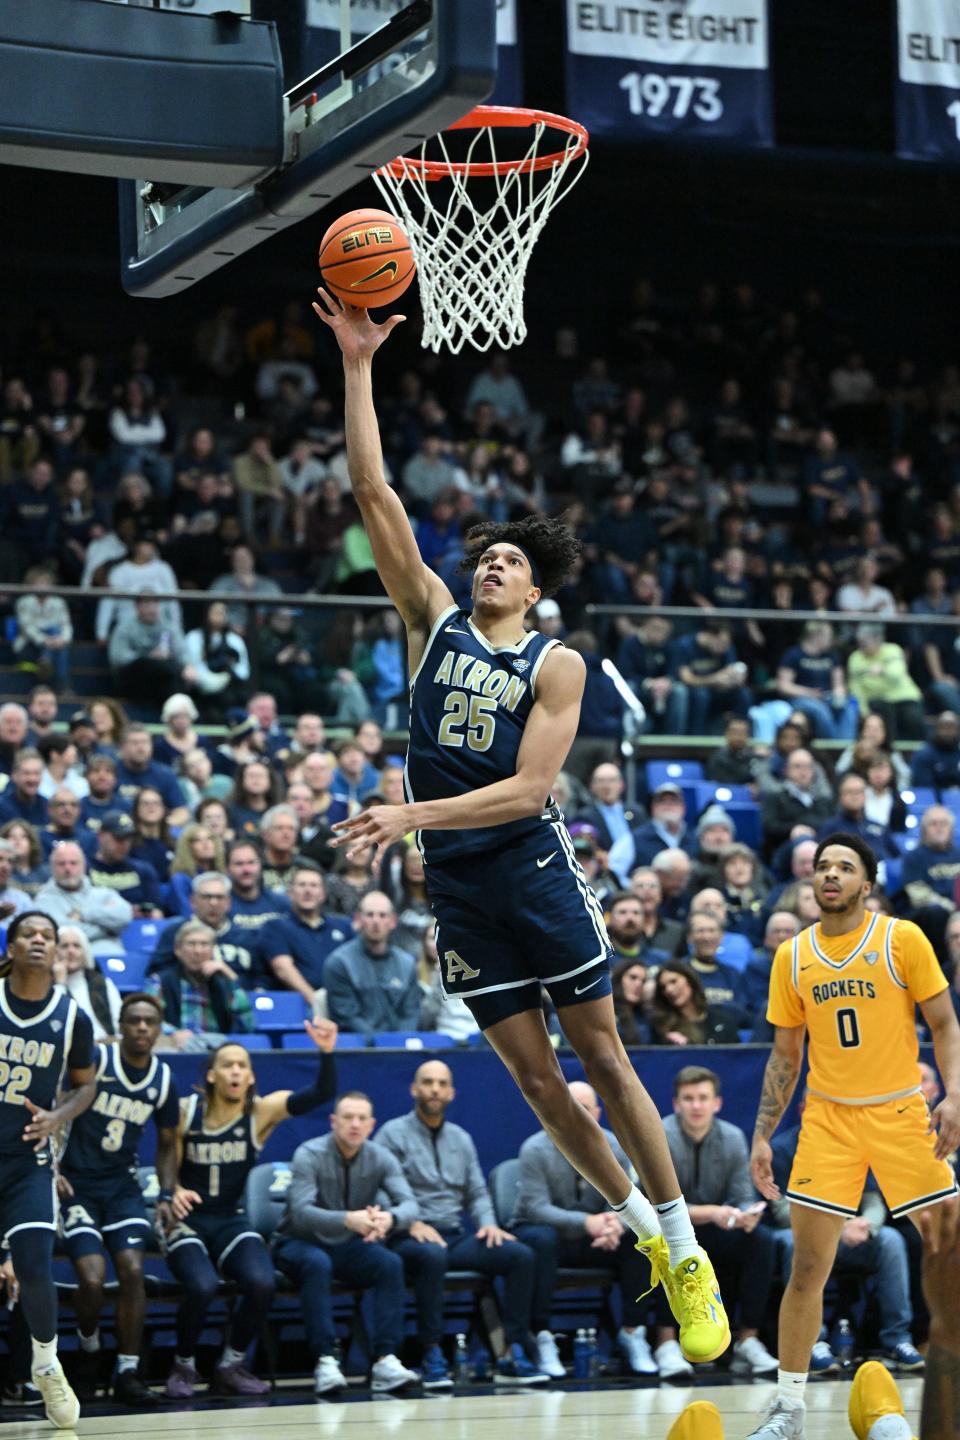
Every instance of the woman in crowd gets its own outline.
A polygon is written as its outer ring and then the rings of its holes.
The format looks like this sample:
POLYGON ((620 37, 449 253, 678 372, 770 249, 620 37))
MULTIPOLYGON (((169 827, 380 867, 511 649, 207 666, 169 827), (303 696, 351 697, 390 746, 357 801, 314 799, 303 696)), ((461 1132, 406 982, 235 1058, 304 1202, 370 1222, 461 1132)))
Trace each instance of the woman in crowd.
POLYGON ((379 865, 375 873, 371 849, 359 853, 349 859, 344 849, 337 849, 333 873, 327 877, 328 908, 334 912, 352 916, 365 895, 380 887, 379 865))
POLYGON ((191 897, 191 883, 196 874, 213 871, 225 872, 225 855, 223 839, 201 823, 195 822, 184 827, 177 839, 172 863, 170 867, 170 905, 186 918, 192 916, 191 897))
POLYGON ((618 963, 612 973, 613 997, 618 1033, 626 1046, 650 1044, 650 1028, 647 1020, 648 996, 653 987, 647 966, 641 961, 626 957, 618 963))
POLYGON ((259 836, 259 822, 267 810, 280 801, 281 793, 279 779, 265 760, 255 760, 247 763, 238 769, 228 801, 228 812, 230 825, 235 835, 259 836))
POLYGON ((869 759, 866 768, 866 778, 865 815, 868 820, 882 825, 892 831, 904 831, 906 823, 906 806, 899 793, 892 757, 881 749, 869 759))
POLYGON ((298 1091, 278 1090, 258 1097, 250 1055, 244 1046, 229 1041, 215 1050, 205 1068, 201 1092, 183 1100, 178 1136, 179 1180, 171 1200, 174 1223, 163 1239, 168 1266, 185 1289, 177 1314, 175 1360, 166 1384, 167 1396, 181 1400, 192 1398, 199 1377, 194 1358, 209 1308, 218 1290, 221 1275, 235 1283, 240 1300, 231 1320, 230 1338, 214 1371, 213 1389, 229 1394, 262 1395, 270 1388, 246 1369, 247 1352, 266 1320, 274 1290, 274 1265, 269 1249, 252 1227, 242 1205, 245 1182, 273 1131, 289 1116, 306 1114, 329 1102, 336 1095, 336 1069, 333 1055, 338 1027, 328 1020, 306 1020, 304 1030, 321 1053, 319 1073, 311 1086, 298 1091), (213 1161, 213 1152, 228 1148, 214 1144, 218 1137, 240 1131, 247 1143, 229 1146, 233 1159, 213 1161))
POLYGON ((203 824, 225 844, 235 836, 229 821, 229 815, 225 800, 211 796, 201 800, 197 806, 195 814, 196 821, 203 824))
POLYGON ((136 829, 136 838, 130 852, 133 858, 146 861, 153 866, 162 884, 167 884, 174 849, 174 842, 167 820, 167 808, 159 791, 150 786, 145 786, 138 792, 132 808, 132 816, 136 829))
POLYGON ((196 748, 203 748, 204 743, 194 727, 199 715, 197 708, 190 696, 183 693, 174 693, 164 701, 160 717, 165 727, 163 734, 153 738, 153 760, 174 768, 187 753, 196 748))
POLYGON ((128 718, 122 705, 111 697, 98 697, 87 708, 97 734, 96 750, 100 753, 106 753, 117 759, 120 746, 128 724, 128 718))
POLYGON ((835 774, 838 779, 850 769, 866 778, 870 762, 878 754, 886 755, 892 765, 898 792, 910 785, 910 766, 895 750, 890 739, 885 718, 879 713, 869 711, 860 715, 856 738, 839 755, 835 764, 835 774))
POLYGON ((75 585, 80 583, 86 559, 87 548, 91 540, 105 531, 95 503, 92 483, 87 470, 81 467, 73 467, 68 472, 60 488, 58 552, 60 570, 64 584, 75 585))
POLYGON ((115 983, 98 968, 88 938, 78 926, 67 924, 59 928, 54 977, 56 983, 63 986, 92 1021, 95 1042, 113 1040, 118 1034, 121 997, 115 983))
POLYGON ((729 927, 749 937, 753 944, 758 945, 762 940, 764 903, 770 887, 759 859, 749 847, 740 843, 733 843, 720 852, 720 889, 727 903, 729 927))
POLYGON ((416 844, 408 844, 401 860, 399 877, 392 896, 396 908, 398 921, 393 938, 396 945, 414 955, 419 955, 422 938, 428 925, 433 923, 426 892, 423 859, 416 844))
POLYGON ((50 877, 50 869, 43 856, 43 849, 38 832, 29 822, 13 818, 0 827, 0 838, 8 839, 12 843, 14 851, 10 880, 10 885, 23 891, 32 899, 41 887, 50 877))
POLYGON ((68 789, 81 801, 89 794, 89 785, 84 775, 76 745, 68 734, 60 732, 42 736, 37 743, 37 748, 44 761, 44 768, 39 793, 49 800, 56 790, 62 787, 68 789))
MULTIPOLYGON (((187 797, 188 808, 193 812, 201 801, 209 798, 224 799, 231 793, 233 786, 231 778, 224 774, 215 774, 210 751, 199 747, 189 751, 176 763, 175 770, 187 797)), ((226 825, 226 813, 224 809, 224 825, 226 825)))
POLYGON ((246 644, 243 638, 229 627, 228 608, 224 602, 216 601, 208 606, 203 625, 189 631, 184 638, 185 661, 196 671, 195 687, 204 698, 204 709, 211 719, 219 718, 230 708, 242 704, 248 692, 250 677, 250 662, 246 644))
POLYGON ((720 1009, 708 1006, 702 981, 691 966, 680 960, 672 960, 661 966, 657 974, 653 999, 649 1013, 652 1043, 661 1045, 712 1044, 736 1044, 740 1039, 735 1021, 720 1009))

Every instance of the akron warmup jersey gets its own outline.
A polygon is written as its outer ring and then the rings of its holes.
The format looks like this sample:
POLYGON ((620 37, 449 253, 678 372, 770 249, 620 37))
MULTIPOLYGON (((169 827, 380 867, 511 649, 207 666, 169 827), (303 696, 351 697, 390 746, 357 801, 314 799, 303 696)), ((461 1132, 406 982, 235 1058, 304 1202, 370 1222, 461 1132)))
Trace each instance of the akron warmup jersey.
POLYGON ((153 1055, 146 1069, 125 1068, 118 1043, 97 1045, 97 1091, 92 1106, 73 1121, 61 1166, 68 1175, 90 1174, 95 1177, 108 1173, 128 1172, 138 1164, 138 1150, 143 1131, 150 1119, 154 1118, 158 1127, 175 1129, 179 1120, 179 1104, 170 1066, 153 1055))
POLYGON ((202 1096, 192 1095, 185 1103, 187 1117, 183 1140, 183 1153, 178 1181, 183 1188, 196 1191, 203 1198, 202 1214, 232 1214, 240 1208, 246 1179, 259 1157, 260 1148, 256 1141, 256 1121, 252 1110, 216 1130, 205 1129, 205 1104, 202 1096))
POLYGON ((915 1005, 941 992, 948 986, 928 939, 914 923, 869 913, 859 929, 837 936, 824 936, 818 923, 778 947, 772 966, 767 1019, 775 1026, 808 1028, 809 1093, 844 1104, 877 1105, 915 1093, 919 1089, 918 1040, 915 1023, 915 1005))
POLYGON ((68 1068, 84 1069, 93 1061, 93 1036, 90 1022, 63 988, 54 986, 45 1002, 26 1002, 11 994, 6 979, 0 981, 0 1156, 21 1158, 32 1153, 21 1137, 30 1115, 25 1106, 27 1098, 41 1109, 53 1109, 68 1068))
MULTIPOLYGON (((534 702, 537 675, 545 657, 559 642, 531 630, 514 646, 493 647, 473 624, 467 611, 451 606, 436 619, 419 666, 411 680, 410 729, 405 777, 408 800, 420 802, 457 796, 514 776, 524 728, 534 702)), ((500 847, 562 816, 554 805, 541 815, 484 828, 419 831, 418 839, 425 861, 433 864, 500 847)))

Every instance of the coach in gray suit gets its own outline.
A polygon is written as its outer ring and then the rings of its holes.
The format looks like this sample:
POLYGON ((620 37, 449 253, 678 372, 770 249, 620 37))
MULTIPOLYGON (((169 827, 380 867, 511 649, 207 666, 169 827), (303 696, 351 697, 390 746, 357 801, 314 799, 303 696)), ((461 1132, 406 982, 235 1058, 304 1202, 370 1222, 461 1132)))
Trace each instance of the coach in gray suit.
MULTIPOLYGON (((520 1150, 520 1170, 515 1214, 510 1224, 514 1233, 536 1252, 538 1262, 533 1314, 540 1364, 552 1374, 563 1374, 549 1326, 558 1266, 608 1268, 616 1273, 621 1294, 623 1320, 617 1341, 633 1374, 657 1374, 657 1368, 644 1332, 645 1306, 637 1299, 650 1285, 649 1261, 635 1249, 635 1236, 610 1209, 604 1197, 583 1179, 543 1130, 525 1141, 520 1150)), ((568 1085, 571 1094, 599 1123, 601 1112, 594 1089, 579 1080, 568 1085)), ((619 1163, 629 1175, 634 1171, 614 1134, 604 1128, 604 1134, 619 1163)))

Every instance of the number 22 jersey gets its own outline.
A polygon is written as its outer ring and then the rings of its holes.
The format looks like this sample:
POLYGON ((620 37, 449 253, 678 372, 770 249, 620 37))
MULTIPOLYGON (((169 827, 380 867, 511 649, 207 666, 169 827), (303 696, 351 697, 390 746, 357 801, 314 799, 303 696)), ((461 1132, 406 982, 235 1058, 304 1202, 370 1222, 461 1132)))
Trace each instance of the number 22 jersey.
POLYGON ((915 1093, 919 1087, 919 1050, 914 1007, 947 989, 947 983, 928 939, 913 922, 869 913, 857 929, 837 936, 825 936, 817 923, 779 946, 772 964, 767 1019, 774 1026, 808 1028, 809 1093, 843 1104, 877 1105, 915 1093))
MULTIPOLYGON (((544 659, 560 642, 530 630, 515 645, 495 647, 478 631, 468 612, 453 605, 436 617, 421 661, 410 682, 410 735, 405 776, 407 800, 418 802, 454 797, 516 775, 519 749, 535 698, 536 680, 544 659)), ((562 816, 552 803, 543 814, 494 826, 454 830, 425 830, 417 837, 425 862, 436 863, 496 849, 562 816)))

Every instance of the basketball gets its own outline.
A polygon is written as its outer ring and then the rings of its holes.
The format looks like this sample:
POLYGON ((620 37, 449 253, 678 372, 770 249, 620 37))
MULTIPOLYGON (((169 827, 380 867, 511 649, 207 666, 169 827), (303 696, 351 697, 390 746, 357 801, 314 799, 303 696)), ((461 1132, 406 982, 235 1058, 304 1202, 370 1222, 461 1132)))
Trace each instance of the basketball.
POLYGON ((342 302, 363 308, 390 305, 404 293, 412 281, 416 268, 408 238, 398 221, 389 212, 373 209, 358 209, 342 216, 327 229, 320 244, 319 263, 324 286, 342 302))

